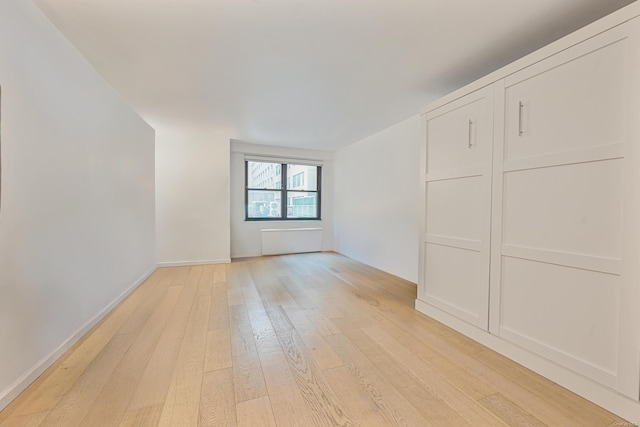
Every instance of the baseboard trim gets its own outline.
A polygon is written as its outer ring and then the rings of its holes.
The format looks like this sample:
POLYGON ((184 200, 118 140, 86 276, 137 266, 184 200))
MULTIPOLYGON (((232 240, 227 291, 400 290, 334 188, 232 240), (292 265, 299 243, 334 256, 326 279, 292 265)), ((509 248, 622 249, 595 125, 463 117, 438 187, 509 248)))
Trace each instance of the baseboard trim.
POLYGON ((222 264, 231 263, 231 258, 225 258, 227 259, 210 260, 190 261, 168 262, 158 262, 157 265, 159 267, 168 267, 191 266, 203 265, 222 264))
MULTIPOLYGON (((263 255, 259 252, 254 252, 256 253, 231 253, 231 259, 257 258, 260 257, 265 256, 279 256, 277 255, 263 255)), ((332 249, 321 249, 323 250, 312 252, 308 252, 311 253, 339 253, 332 249)), ((278 254, 281 255, 288 255, 286 254, 278 254)), ((345 256, 347 255, 342 255, 345 256)))
POLYGON ((640 424, 640 401, 635 401, 585 377, 528 351, 497 336, 482 330, 435 307, 420 300, 415 300, 415 306, 416 310, 438 321, 462 334, 518 363, 569 390, 635 424, 640 424))
POLYGON ((251 258, 260 257, 262 256, 259 252, 257 253, 233 253, 232 252, 231 257, 232 261, 234 259, 251 258))
POLYGON ((152 266, 129 287, 67 339, 49 355, 42 359, 6 389, 0 393, 0 411, 4 409, 8 405, 58 359, 93 327, 115 308, 115 307, 147 279, 157 270, 157 266, 152 266))

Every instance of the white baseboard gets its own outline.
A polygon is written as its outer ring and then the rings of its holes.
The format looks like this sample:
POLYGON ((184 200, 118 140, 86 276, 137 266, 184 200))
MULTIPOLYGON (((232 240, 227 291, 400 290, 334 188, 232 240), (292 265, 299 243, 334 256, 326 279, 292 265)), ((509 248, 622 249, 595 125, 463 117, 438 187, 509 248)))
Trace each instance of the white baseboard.
POLYGON ((550 361, 478 328, 420 300, 415 300, 415 306, 416 310, 446 325, 468 337, 516 362, 594 403, 637 425, 640 423, 640 403, 618 393, 581 375, 567 369, 550 361))
POLYGON ((258 252, 255 253, 232 253, 231 255, 231 259, 251 258, 263 256, 258 252))
POLYGON ((47 369, 94 326, 108 314, 117 305, 139 286, 156 271, 157 267, 153 265, 129 287, 67 339, 56 349, 49 355, 42 359, 6 389, 0 393, 0 410, 3 409, 21 393, 47 369))
MULTIPOLYGON (((264 256, 259 252, 256 252, 254 253, 231 253, 231 259, 256 258, 264 256)), ((321 252, 330 253, 338 253, 331 249, 322 249, 321 251, 311 252, 314 253, 323 253, 321 252)))
POLYGON ((206 265, 231 263, 230 257, 225 259, 211 260, 189 261, 167 262, 158 262, 157 265, 159 267, 170 267, 187 266, 206 265))

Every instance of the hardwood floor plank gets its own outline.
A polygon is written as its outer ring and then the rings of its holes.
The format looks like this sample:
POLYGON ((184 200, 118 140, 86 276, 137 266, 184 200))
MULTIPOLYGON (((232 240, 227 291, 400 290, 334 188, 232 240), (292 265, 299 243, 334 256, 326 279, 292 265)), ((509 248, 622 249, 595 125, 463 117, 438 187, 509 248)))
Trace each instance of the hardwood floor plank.
MULTIPOLYGON (((430 330, 414 329, 411 336, 414 341, 410 347, 418 345, 428 346, 441 354, 453 363, 474 377, 478 381, 486 383, 488 387, 501 391, 517 404, 538 417, 542 421, 550 425, 577 426, 593 422, 579 416, 569 415, 561 408, 544 400, 544 395, 541 396, 534 394, 522 387, 516 378, 510 378, 484 365, 475 358, 478 353, 467 354, 451 342, 432 334, 430 330)), ((401 337, 404 333, 401 326, 387 324, 382 327, 390 334, 401 337)), ((494 353, 487 349, 485 350, 494 353)))
POLYGON ((387 282, 383 280, 376 280, 368 275, 359 274, 351 268, 347 267, 339 271, 330 271, 333 275, 357 288, 364 289, 371 291, 382 299, 393 301, 401 301, 406 298, 407 294, 398 291, 395 286, 392 286, 387 282))
POLYGON ((234 305, 230 307, 230 321, 232 353, 232 361, 234 377, 234 387, 236 403, 252 400, 268 395, 263 376, 262 369, 256 348, 249 318, 245 305, 240 305, 234 305))
POLYGON ((332 297, 324 288, 318 277, 314 276, 309 282, 304 291, 308 298, 313 301, 317 308, 314 309, 323 316, 328 319, 343 318, 345 313, 337 308, 332 297))
POLYGON ((224 264, 217 264, 213 266, 214 270, 213 284, 220 283, 226 283, 227 281, 226 265, 224 264))
POLYGON ((249 316, 258 353, 260 360, 273 414, 277 425, 288 426, 297 426, 304 427, 313 425, 313 420, 296 382, 270 320, 263 305, 261 300, 252 299, 247 301, 249 316))
MULTIPOLYGON (((280 306, 285 310, 288 318, 295 327, 306 346, 311 351, 313 356, 321 370, 331 369, 343 365, 342 361, 333 351, 324 338, 323 333, 327 335, 334 333, 340 333, 339 329, 334 326, 329 319, 323 317, 317 312, 318 308, 305 296, 297 280, 303 280, 298 275, 293 275, 294 278, 290 277, 275 278, 269 282, 270 285, 277 288, 280 295, 290 296, 292 291, 297 297, 289 298, 285 298, 286 302, 280 306), (309 309, 304 311, 298 304, 299 301, 309 309), (309 317, 309 313, 313 316, 313 320, 309 317), (321 328, 317 327, 322 324, 321 328)), ((268 261, 273 262, 273 257, 268 261)))
POLYGON ((473 425, 502 426, 507 425, 479 404, 472 398, 449 382, 438 372, 432 367, 425 363, 393 338, 377 327, 372 327, 364 330, 365 333, 382 347, 393 357, 424 386, 431 392, 445 401, 464 418, 473 425))
POLYGON ((62 425, 67 426, 217 426, 256 425, 297 426, 489 426, 511 425, 601 427, 627 423, 618 417, 414 310, 416 285, 332 252, 242 259, 225 265, 160 268, 0 413, 0 426, 62 425))
POLYGON ((288 318, 307 347, 318 366, 322 371, 342 366, 343 362, 337 355, 319 331, 317 331, 313 323, 309 320, 304 311, 294 304, 289 304, 282 307, 288 318))
POLYGON ((342 333, 338 327, 327 317, 323 315, 320 309, 316 308, 311 310, 304 310, 303 312, 309 320, 313 326, 321 335, 327 337, 336 334, 340 334, 342 333))
POLYGON ((345 412, 357 425, 377 427, 396 426, 407 426, 403 419, 393 410, 389 411, 389 407, 384 407, 385 412, 382 412, 371 397, 360 385, 357 379, 353 378, 347 366, 342 366, 328 370, 323 373, 332 390, 340 401, 345 412))
POLYGON ((329 386, 321 371, 304 345, 302 340, 289 320, 281 307, 268 307, 267 312, 275 332, 297 384, 314 420, 317 425, 354 426, 353 422, 343 410, 337 398, 329 386))
POLYGON ((176 361, 183 341, 193 307, 202 274, 201 270, 185 267, 174 279, 173 283, 175 288, 180 290, 180 297, 171 313, 164 329, 158 339, 150 359, 128 405, 128 411, 149 407, 162 406, 167 395, 172 379, 176 361))
POLYGON ((427 328, 434 334, 454 344, 466 353, 472 354, 484 350, 483 346, 459 333, 415 311, 413 307, 415 296, 408 298, 404 301, 382 300, 376 299, 376 293, 368 290, 356 287, 341 280, 334 276, 327 276, 326 272, 321 276, 325 285, 330 287, 328 291, 335 293, 335 289, 346 289, 347 293, 341 292, 334 299, 336 306, 345 312, 354 312, 360 315, 365 313, 371 320, 380 321, 387 317, 413 330, 427 328), (358 306, 358 310, 348 310, 348 308, 358 306))
POLYGON ((232 362, 231 339, 230 333, 228 328, 208 330, 207 339, 204 372, 207 372, 220 369, 231 368, 233 364, 232 362))
POLYGON ((296 306, 296 301, 286 288, 280 278, 276 276, 273 268, 273 257, 268 257, 258 263, 250 263, 249 270, 254 278, 254 285, 264 307, 281 307, 285 305, 290 306, 296 306))
POLYGON ((232 308, 233 306, 242 305, 244 304, 244 297, 242 293, 242 290, 238 288, 231 288, 231 287, 228 289, 227 300, 229 308, 232 308))
POLYGON ((203 378, 198 427, 236 427, 236 410, 233 375, 232 369, 228 368, 204 373, 203 378))
POLYGON ((172 379, 162 411, 159 426, 197 426, 199 418, 199 408, 202 382, 204 371, 204 364, 209 313, 211 301, 211 295, 204 295, 196 297, 173 373, 172 379))
POLYGON ((306 427, 314 424, 310 412, 293 375, 290 371, 285 357, 282 353, 281 356, 277 358, 270 356, 270 361, 263 364, 265 373, 265 381, 271 403, 273 414, 276 421, 277 425, 306 427))
POLYGON ((141 378, 159 337, 179 297, 181 289, 177 287, 170 287, 148 320, 137 335, 135 340, 116 368, 81 422, 81 424, 94 426, 103 425, 118 425, 122 419, 132 396, 141 378))
POLYGON ((190 274, 192 274, 192 266, 181 266, 177 267, 163 267, 158 269, 159 271, 166 270, 175 270, 175 275, 172 282, 172 285, 179 286, 183 286, 188 283, 188 279, 190 274))
POLYGON ((127 410, 119 427, 155 427, 159 421, 162 409, 162 405, 156 405, 154 406, 143 407, 135 409, 127 410))
POLYGON ((512 402, 499 393, 483 398, 479 401, 484 407, 502 419, 506 423, 511 426, 520 426, 543 427, 548 425, 539 420, 535 417, 512 402))
MULTIPOLYGON (((422 336, 429 335, 422 341, 430 346, 440 343, 444 343, 445 357, 451 359, 468 371, 474 373, 473 377, 483 380, 487 378, 493 378, 486 383, 490 385, 498 383, 507 388, 511 397, 517 398, 521 406, 532 409, 534 413, 544 413, 545 418, 566 425, 577 425, 575 418, 566 417, 562 412, 555 410, 547 403, 542 402, 540 398, 531 394, 520 388, 518 384, 513 383, 492 372, 488 372, 476 363, 469 364, 469 360, 474 360, 467 356, 468 345, 461 345, 456 333, 436 323, 432 324, 420 322, 413 322, 413 316, 409 313, 404 317, 393 310, 384 311, 383 317, 379 317, 375 320, 389 330, 390 323, 383 318, 388 317, 401 325, 392 330, 392 334, 397 337, 402 335, 406 331, 411 331, 411 338, 405 339, 404 344, 413 347, 415 337, 422 339, 422 336), (434 328, 439 333, 433 334, 434 328)), ((475 349, 471 354, 478 353, 475 349)), ((439 351, 444 351, 440 345, 439 351)))
POLYGON ((159 269, 157 283, 152 292, 149 293, 145 299, 135 311, 127 320, 123 326, 118 330, 117 334, 129 334, 138 332, 145 324, 160 300, 164 295, 164 291, 173 283, 174 277, 180 273, 180 270, 164 269, 159 269))
POLYGON ((0 422, 0 427, 36 427, 40 426, 42 421, 47 415, 48 411, 32 414, 19 416, 7 419, 1 423, 0 422))
POLYGON ((50 374, 44 382, 38 383, 36 389, 31 390, 29 394, 12 413, 12 416, 27 415, 52 409, 92 361, 96 357, 152 290, 157 285, 160 275, 157 271, 131 295, 118 305, 106 318, 90 331, 86 339, 68 355, 62 364, 56 366, 55 370, 50 374))
POLYGON ((317 310, 325 316, 330 319, 342 317, 344 313, 337 309, 333 302, 333 295, 325 290, 328 288, 323 283, 327 276, 335 280, 335 277, 318 268, 313 276, 301 276, 294 270, 289 271, 284 277, 294 277, 296 283, 305 283, 305 286, 299 288, 315 306, 317 310))
POLYGON ((180 297, 173 310, 164 330, 160 336, 154 350, 128 406, 129 410, 160 405, 164 403, 171 381, 176 361, 180 350, 194 302, 197 289, 197 285, 193 281, 187 282, 183 280, 183 286, 176 287, 181 290, 180 297))
POLYGON ((350 339, 371 362, 385 379, 398 390, 401 395, 431 424, 438 427, 443 426, 452 427, 472 425, 442 399, 431 392, 425 387, 412 375, 406 371, 381 347, 359 329, 350 329, 344 328, 350 339))
MULTIPOLYGON (((44 382, 56 371, 75 349, 79 346, 81 339, 59 359, 54 362, 44 373, 33 382, 20 394, 2 410, 0 412, 0 426, 8 419, 13 417, 16 409, 21 406, 23 402, 27 401, 44 382)), ((48 413, 48 410, 42 412, 48 413)), ((86 335, 82 338, 85 339, 86 335)))
MULTIPOLYGON (((387 304, 383 297, 361 286, 356 282, 350 281, 344 277, 339 277, 334 274, 325 272, 320 272, 317 281, 311 279, 312 283, 321 284, 328 289, 331 294, 335 295, 335 298, 331 301, 339 303, 342 300, 348 299, 356 303, 361 306, 366 310, 377 312, 383 312, 391 309, 387 304)), ((342 309, 343 312, 348 312, 353 310, 348 310, 342 309)), ((344 304, 339 304, 338 308, 344 306, 344 304)))
POLYGON ((285 272, 282 276, 288 276, 288 272, 295 271, 297 275, 302 277, 313 276, 314 270, 315 267, 303 262, 302 261, 299 256, 293 254, 289 255, 285 255, 272 258, 275 263, 281 266, 285 272))
MULTIPOLYGON (((387 425, 400 426, 408 425, 417 426, 428 426, 433 425, 420 414, 418 410, 408 402, 392 384, 382 377, 375 366, 357 346, 346 336, 346 335, 340 334, 326 338, 345 363, 345 367, 349 374, 361 389, 368 397, 376 410, 382 417, 387 425)), ((332 370, 333 374, 339 370, 332 370)), ((337 378, 346 378, 342 376, 337 378)))
POLYGON ((497 393, 496 389, 493 385, 474 375, 469 371, 454 362, 448 357, 440 353, 426 342, 416 338, 420 334, 412 333, 408 333, 402 328, 391 322, 382 322, 378 326, 387 333, 392 336, 405 348, 422 360, 434 368, 441 376, 464 392, 474 400, 478 400, 497 393))
POLYGON ((213 284, 214 278, 214 268, 210 265, 205 265, 201 266, 194 267, 201 271, 200 278, 198 284, 197 296, 211 295, 212 291, 213 284))
POLYGON ((229 329, 229 313, 228 290, 226 282, 215 282, 212 286, 211 294, 212 302, 208 330, 223 329, 229 329))
POLYGON ((302 310, 309 310, 317 308, 316 304, 310 299, 307 296, 302 288, 303 284, 306 282, 305 277, 297 274, 292 274, 278 278, 284 287, 293 298, 297 306, 302 310))
POLYGON ((41 423, 42 426, 78 426, 82 420, 108 380, 135 339, 135 334, 115 335, 103 350, 92 362, 70 389, 52 409, 41 423))
POLYGON ((284 287, 278 278, 270 267, 271 258, 268 257, 258 262, 249 262, 247 267, 252 278, 257 291, 265 307, 272 306, 277 306, 288 303, 293 301, 293 297, 289 293, 284 287))
POLYGON ((233 366, 235 390, 235 398, 237 403, 258 398, 267 395, 266 385, 265 385, 261 367, 257 354, 251 354, 233 357, 233 366))
MULTIPOLYGON (((595 405, 590 404, 587 400, 555 384, 522 366, 517 364, 501 355, 487 349, 486 351, 473 354, 472 357, 480 361, 495 371, 500 373, 526 389, 533 395, 542 398, 544 407, 548 410, 556 409, 554 413, 560 411, 565 414, 564 418, 572 421, 578 425, 587 426, 592 425, 596 426, 606 425, 612 421, 621 422, 627 421, 595 405)), ((526 402, 517 403, 526 408, 526 402)))
POLYGON ((269 398, 265 395, 264 397, 242 402, 238 404, 236 408, 237 412, 238 427, 254 427, 258 426, 265 427, 276 427, 275 421, 271 409, 269 398))

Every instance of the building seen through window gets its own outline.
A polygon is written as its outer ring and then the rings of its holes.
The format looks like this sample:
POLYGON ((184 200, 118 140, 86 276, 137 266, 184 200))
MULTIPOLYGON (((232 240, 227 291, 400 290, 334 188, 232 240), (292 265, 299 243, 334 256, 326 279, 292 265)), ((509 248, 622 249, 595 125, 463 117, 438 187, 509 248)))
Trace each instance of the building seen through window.
POLYGON ((247 220, 265 220, 320 219, 320 184, 321 166, 255 161, 246 161, 246 173, 245 210, 247 220))

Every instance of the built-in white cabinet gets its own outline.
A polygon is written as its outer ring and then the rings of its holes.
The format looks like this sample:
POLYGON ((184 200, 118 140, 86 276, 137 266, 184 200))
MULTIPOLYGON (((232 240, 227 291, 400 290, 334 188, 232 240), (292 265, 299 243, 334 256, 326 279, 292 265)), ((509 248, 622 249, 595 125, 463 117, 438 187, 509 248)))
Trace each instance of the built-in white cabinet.
POLYGON ((424 282, 421 298, 483 329, 488 329, 489 271, 491 212, 491 187, 493 132, 493 89, 485 88, 469 94, 427 114, 427 149, 425 185, 426 203, 424 245, 424 282))
POLYGON ((632 410, 640 409, 640 118, 640 26, 640 8, 634 4, 424 108, 425 139, 420 200, 424 202, 417 309, 486 344, 614 411, 633 401, 632 410))

